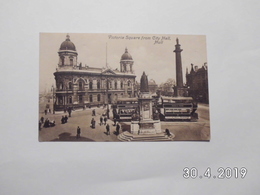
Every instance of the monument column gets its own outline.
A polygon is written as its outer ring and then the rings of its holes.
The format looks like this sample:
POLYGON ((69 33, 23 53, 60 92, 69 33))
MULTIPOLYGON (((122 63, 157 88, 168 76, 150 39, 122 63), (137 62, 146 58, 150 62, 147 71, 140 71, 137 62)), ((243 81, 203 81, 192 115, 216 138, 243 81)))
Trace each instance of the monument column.
POLYGON ((172 52, 175 52, 176 64, 176 86, 174 88, 174 96, 184 96, 185 92, 185 88, 183 86, 183 80, 182 65, 181 52, 183 51, 180 47, 181 45, 179 44, 179 40, 177 37, 176 41, 175 50, 172 52))

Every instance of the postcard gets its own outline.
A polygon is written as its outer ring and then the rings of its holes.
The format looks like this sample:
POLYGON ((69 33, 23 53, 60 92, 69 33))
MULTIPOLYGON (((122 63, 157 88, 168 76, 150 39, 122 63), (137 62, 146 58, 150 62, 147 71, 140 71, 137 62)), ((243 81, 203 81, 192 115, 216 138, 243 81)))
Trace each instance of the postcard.
POLYGON ((39 88, 39 142, 49 141, 96 142, 143 142, 186 141, 210 141, 210 133, 207 50, 206 45, 206 36, 202 35, 136 34, 118 34, 114 33, 102 34, 78 33, 40 33, 40 64, 39 73, 40 77, 39 88))

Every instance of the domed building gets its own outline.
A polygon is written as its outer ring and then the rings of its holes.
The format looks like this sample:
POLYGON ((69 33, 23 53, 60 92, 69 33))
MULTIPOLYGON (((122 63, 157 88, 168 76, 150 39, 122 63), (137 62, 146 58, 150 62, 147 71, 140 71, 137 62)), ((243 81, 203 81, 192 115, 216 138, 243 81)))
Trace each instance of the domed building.
POLYGON ((73 42, 70 41, 70 36, 68 35, 67 34, 66 39, 60 46, 59 53, 58 51, 59 57, 59 64, 58 62, 59 67, 68 68, 71 66, 76 66, 77 64, 77 58, 78 54, 76 50, 76 48, 73 42))
POLYGON ((127 47, 120 60, 120 71, 117 69, 113 70, 109 68, 102 68, 86 66, 82 66, 82 63, 78 63, 77 59, 78 55, 75 44, 70 40, 70 36, 68 34, 65 40, 61 44, 58 52, 59 58, 57 69, 54 73, 56 84, 56 92, 55 109, 56 111, 63 110, 69 107, 79 108, 91 106, 96 106, 111 103, 116 103, 118 98, 127 97, 135 97, 136 93, 135 88, 135 79, 136 77, 133 70, 133 66, 134 62, 132 56, 128 52, 127 47))
POLYGON ((133 64, 134 62, 131 55, 128 53, 128 49, 126 47, 125 51, 126 52, 122 55, 120 63, 120 71, 123 72, 129 73, 133 73, 133 64))

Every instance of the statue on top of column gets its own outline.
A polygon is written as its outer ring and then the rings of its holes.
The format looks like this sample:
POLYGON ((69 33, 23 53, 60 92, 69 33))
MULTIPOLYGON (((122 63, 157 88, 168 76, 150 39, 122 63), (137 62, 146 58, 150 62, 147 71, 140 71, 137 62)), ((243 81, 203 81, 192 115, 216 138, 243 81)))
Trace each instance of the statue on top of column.
POLYGON ((148 84, 148 80, 147 75, 146 76, 144 71, 140 81, 140 92, 149 92, 148 84))

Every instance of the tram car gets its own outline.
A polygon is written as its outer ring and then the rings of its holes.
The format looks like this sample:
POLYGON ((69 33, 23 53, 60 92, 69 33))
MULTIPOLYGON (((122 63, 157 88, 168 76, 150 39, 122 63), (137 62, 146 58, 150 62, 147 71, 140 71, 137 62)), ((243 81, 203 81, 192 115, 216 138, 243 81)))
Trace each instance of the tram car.
POLYGON ((133 115, 138 109, 138 98, 118 98, 117 100, 117 104, 114 106, 113 113, 119 121, 126 121, 131 120, 133 115))
POLYGON ((160 114, 160 120, 186 120, 190 121, 192 119, 197 119, 199 114, 195 113, 197 109, 197 103, 193 101, 193 98, 191 97, 171 97, 161 96, 161 97, 159 100, 157 108, 160 114))

